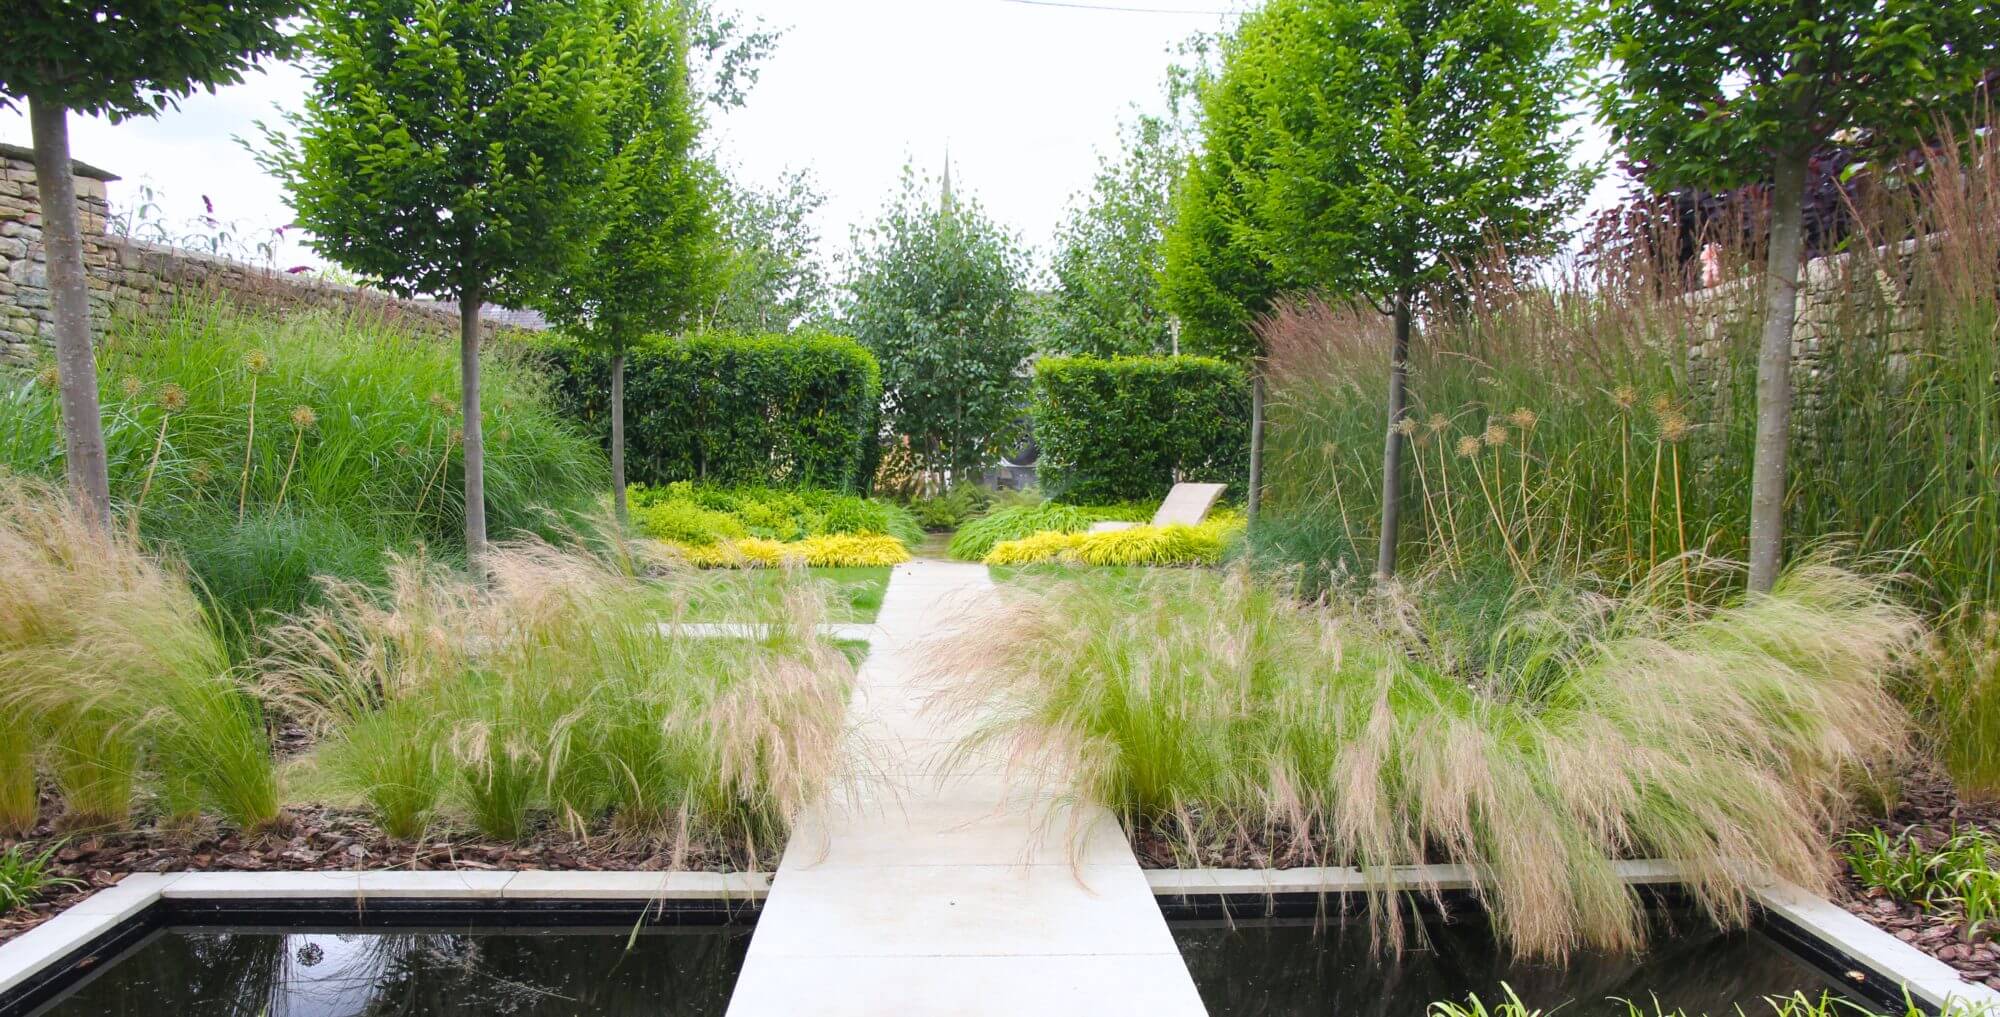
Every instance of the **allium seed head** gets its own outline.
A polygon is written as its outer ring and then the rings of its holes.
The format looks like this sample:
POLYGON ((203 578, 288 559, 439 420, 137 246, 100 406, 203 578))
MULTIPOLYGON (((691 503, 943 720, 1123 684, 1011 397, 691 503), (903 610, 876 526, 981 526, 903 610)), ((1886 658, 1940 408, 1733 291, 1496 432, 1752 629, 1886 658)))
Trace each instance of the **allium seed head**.
POLYGON ((1448 418, 1441 414, 1433 414, 1429 418, 1426 424, 1427 429, 1434 434, 1439 433, 1445 430, 1449 427, 1449 422, 1448 418))
POLYGON ((59 387, 61 380, 60 370, 55 366, 51 365, 41 369, 37 374, 35 379, 37 384, 52 390, 59 387))
POLYGON ((1419 429, 1419 423, 1414 418, 1406 416, 1397 421, 1395 427, 1396 431, 1406 438, 1414 436, 1419 429))
POLYGON ((136 398, 143 390, 144 386, 140 379, 135 376, 127 375, 121 381, 121 389, 127 399, 136 398))
POLYGON ((264 350, 253 348, 244 355, 242 363, 245 370, 254 375, 261 375, 269 372, 272 366, 272 358, 264 350))
POLYGON ((1474 435, 1467 435, 1460 438, 1456 445, 1457 454, 1462 457, 1469 458, 1478 454, 1481 448, 1481 439, 1474 435))
POLYGON ((168 413, 178 412, 188 406, 189 398, 185 390, 175 383, 166 383, 160 389, 156 398, 157 405, 164 411, 168 413))
POLYGON ((1614 403, 1622 410, 1630 410, 1636 405, 1638 397, 1636 390, 1630 386, 1618 386, 1613 393, 1614 403))
POLYGON ((1481 436, 1484 443, 1488 446, 1495 447, 1506 444, 1509 438, 1509 431, 1505 426, 1495 423, 1489 425, 1481 436))
POLYGON ((1524 431, 1532 430, 1538 423, 1538 415, 1531 409, 1523 407, 1518 408, 1509 415, 1508 420, 1518 429, 1524 431))
POLYGON ((308 405, 298 405, 293 408, 290 418, 295 429, 302 431, 309 430, 316 426, 317 418, 315 411, 308 405))
POLYGON ((1690 430, 1690 424, 1686 417, 1677 411, 1671 409, 1661 414, 1660 420, 1661 434, 1662 439, 1670 443, 1677 443, 1685 438, 1690 430))
POLYGON ((1663 393, 1654 396, 1650 401, 1649 405, 1652 412, 1657 416, 1663 416, 1673 410, 1673 399, 1668 395, 1663 393))

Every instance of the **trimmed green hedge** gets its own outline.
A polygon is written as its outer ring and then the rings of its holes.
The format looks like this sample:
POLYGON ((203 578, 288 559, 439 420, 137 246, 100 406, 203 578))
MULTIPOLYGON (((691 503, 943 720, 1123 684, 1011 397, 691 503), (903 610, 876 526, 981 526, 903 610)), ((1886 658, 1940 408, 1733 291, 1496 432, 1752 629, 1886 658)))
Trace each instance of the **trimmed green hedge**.
MULTIPOLYGON (((872 353, 852 339, 827 334, 741 335, 709 333, 682 339, 657 339, 629 352, 626 370, 626 447, 628 480, 652 485, 692 479, 716 484, 853 489, 872 458, 881 392, 880 370, 872 353)), ((544 348, 554 372, 558 408, 577 419, 609 445, 609 355, 557 342, 544 348)))
POLYGON ((1110 357, 1060 357, 1043 359, 1036 365, 1033 408, 1035 435, 1041 450, 1037 476, 1044 490, 1065 503, 1156 501, 1177 481, 1227 483, 1231 494, 1241 494, 1247 477, 1250 397, 1247 377, 1241 369, 1216 359, 1191 356, 1110 357))

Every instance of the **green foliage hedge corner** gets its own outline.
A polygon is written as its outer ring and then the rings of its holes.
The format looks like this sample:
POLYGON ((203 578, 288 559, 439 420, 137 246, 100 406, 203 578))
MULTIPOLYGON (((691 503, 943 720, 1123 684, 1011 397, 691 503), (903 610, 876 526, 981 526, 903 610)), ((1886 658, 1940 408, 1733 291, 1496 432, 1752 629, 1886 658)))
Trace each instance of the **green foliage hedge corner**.
MULTIPOLYGON (((659 338, 629 351, 626 372, 626 446, 628 479, 653 484, 692 479, 717 484, 852 489, 870 458, 876 438, 881 390, 880 370, 872 353, 852 339, 823 333, 744 335, 710 333, 684 338, 659 338)), ((544 347, 559 405, 609 445, 609 354, 558 341, 544 347)))
POLYGON ((1177 481, 1229 483, 1233 495, 1241 492, 1247 478, 1250 395, 1245 372, 1221 360, 1193 356, 1049 357, 1036 364, 1033 407, 1035 434, 1042 451, 1038 474, 1041 485, 1058 500, 1072 503, 1158 500, 1177 481))

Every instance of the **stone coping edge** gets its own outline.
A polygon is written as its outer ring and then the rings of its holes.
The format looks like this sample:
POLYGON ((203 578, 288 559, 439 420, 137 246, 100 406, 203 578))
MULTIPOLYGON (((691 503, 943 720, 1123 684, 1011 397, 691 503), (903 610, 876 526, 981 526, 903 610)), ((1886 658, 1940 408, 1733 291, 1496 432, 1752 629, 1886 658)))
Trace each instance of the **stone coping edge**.
MULTIPOLYGON (((1758 905, 1839 953, 1871 969, 1874 976, 1905 988, 1915 999, 1945 1012, 1971 1012, 2000 1017, 2000 992, 1963 980, 1955 969, 1808 890, 1788 882, 1779 881, 1753 891, 1758 905)), ((1264 870, 1226 869, 1181 869, 1147 870, 1145 874, 1156 896, 1361 892, 1382 887, 1383 879, 1354 866, 1264 870)), ((1393 888, 1475 889, 1480 882, 1472 868, 1462 864, 1394 867, 1388 885, 1393 888)), ((1616 863, 1627 883, 1668 884, 1680 882, 1678 868, 1669 862, 1644 860, 1616 863)))
POLYGON ((115 886, 98 891, 0 947, 0 995, 163 900, 389 899, 472 900, 762 900, 769 892, 770 876, 763 873, 569 871, 329 871, 321 872, 195 872, 128 875, 115 886))

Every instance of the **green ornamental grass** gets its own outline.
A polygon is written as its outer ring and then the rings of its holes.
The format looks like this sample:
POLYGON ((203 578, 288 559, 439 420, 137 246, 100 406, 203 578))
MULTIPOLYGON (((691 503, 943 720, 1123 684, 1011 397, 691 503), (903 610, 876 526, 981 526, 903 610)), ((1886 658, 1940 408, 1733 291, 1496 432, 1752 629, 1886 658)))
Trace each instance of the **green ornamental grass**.
MULTIPOLYGON (((983 675, 946 699, 974 713, 998 703, 965 748, 997 744, 1019 763, 1066 774, 1079 798, 1108 805, 1133 825, 1166 830, 1197 863, 1204 846, 1246 835, 1303 864, 1361 865, 1386 888, 1391 866, 1431 861, 1471 865, 1501 937, 1522 955, 1558 958, 1577 948, 1632 950, 1643 938, 1642 906, 1611 864, 1622 857, 1660 857, 1680 864, 1697 899, 1720 924, 1747 920, 1750 884, 1772 875, 1823 888, 1830 873, 1823 839, 1832 831, 1845 771, 1885 759, 1901 746, 1902 714, 1883 677, 1921 638, 1922 626, 1877 583, 1817 560, 1796 565, 1771 597, 1689 610, 1670 570, 1631 594, 1607 595, 1587 585, 1522 592, 1496 627, 1433 622, 1436 600, 1421 586, 1367 600, 1303 604, 1245 572, 1164 571, 1003 587, 1004 607, 956 636, 939 673, 983 675)), ((1402 911, 1384 889, 1371 909, 1396 940, 1402 911)))

